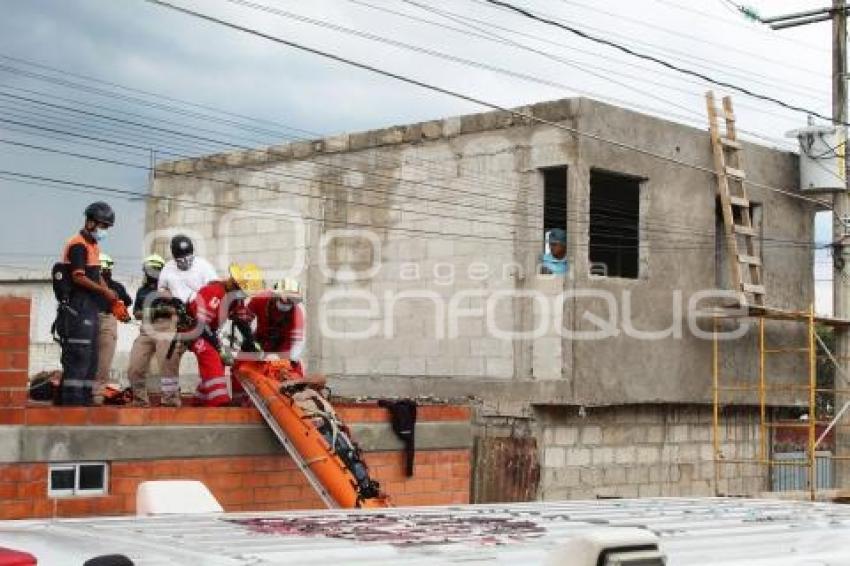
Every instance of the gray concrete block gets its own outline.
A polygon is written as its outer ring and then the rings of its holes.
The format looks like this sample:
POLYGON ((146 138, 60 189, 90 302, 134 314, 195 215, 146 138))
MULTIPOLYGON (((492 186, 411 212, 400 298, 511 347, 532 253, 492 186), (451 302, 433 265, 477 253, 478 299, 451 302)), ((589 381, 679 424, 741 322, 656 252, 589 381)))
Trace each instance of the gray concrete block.
POLYGON ((460 135, 461 131, 461 116, 456 116, 442 119, 442 135, 447 138, 454 137, 460 135))
POLYGON ((573 446, 577 443, 579 431, 577 427, 567 426, 561 426, 551 429, 553 432, 553 439, 554 443, 563 446, 573 446))
POLYGON ((6 425, 0 425, 0 463, 11 463, 21 461, 21 448, 22 436, 21 434, 23 427, 6 425))
POLYGON ((583 426, 581 433, 581 443, 585 446, 592 446, 599 445, 602 440, 602 431, 601 427, 592 425, 583 426))
POLYGON ((435 140, 443 136, 442 122, 438 120, 434 120, 432 121, 424 122, 420 124, 420 129, 422 137, 429 140, 435 140))
POLYGON ((310 156, 315 153, 315 149, 314 145, 312 141, 298 141, 290 144, 292 152, 293 159, 302 159, 310 156))
POLYGON ((544 460, 543 465, 548 468, 560 468, 564 466, 566 462, 566 455, 564 449, 560 447, 551 446, 546 448, 544 451, 544 460))
POLYGON ((340 134, 338 135, 329 137, 324 139, 324 151, 329 153, 332 152, 341 152, 348 151, 349 147, 349 134, 340 134))
POLYGON ((568 466, 587 466, 591 464, 591 450, 584 448, 566 448, 566 458, 568 466))

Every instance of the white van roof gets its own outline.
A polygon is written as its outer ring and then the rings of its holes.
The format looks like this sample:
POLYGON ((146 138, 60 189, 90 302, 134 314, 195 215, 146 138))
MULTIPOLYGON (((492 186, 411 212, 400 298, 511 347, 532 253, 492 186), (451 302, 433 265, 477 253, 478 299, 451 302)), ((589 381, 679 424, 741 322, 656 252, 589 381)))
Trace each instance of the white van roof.
POLYGON ((117 553, 126 555, 138 566, 193 566, 297 564, 301 566, 373 565, 498 564, 547 564, 564 543, 590 533, 623 527, 645 529, 657 536, 668 565, 783 566, 821 564, 850 565, 850 505, 769 500, 660 498, 656 499, 582 501, 406 508, 354 511, 317 511, 217 514, 174 516, 11 521, 0 521, 0 546, 33 553, 41 566, 80 564, 94 556, 117 553))

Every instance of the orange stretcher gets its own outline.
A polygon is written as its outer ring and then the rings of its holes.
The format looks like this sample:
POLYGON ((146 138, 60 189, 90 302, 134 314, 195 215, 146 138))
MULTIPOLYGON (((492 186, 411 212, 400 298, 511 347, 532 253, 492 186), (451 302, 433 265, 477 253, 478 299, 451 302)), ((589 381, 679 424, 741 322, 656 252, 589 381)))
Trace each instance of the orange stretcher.
POLYGON ((371 479, 359 449, 351 438, 349 430, 336 416, 327 400, 309 387, 302 379, 296 379, 289 371, 289 362, 284 360, 237 361, 233 368, 233 375, 237 376, 254 404, 319 496, 329 508, 353 508, 390 507, 389 497, 381 491, 378 483, 371 479), (306 408, 303 402, 305 392, 317 409, 313 410, 306 408))

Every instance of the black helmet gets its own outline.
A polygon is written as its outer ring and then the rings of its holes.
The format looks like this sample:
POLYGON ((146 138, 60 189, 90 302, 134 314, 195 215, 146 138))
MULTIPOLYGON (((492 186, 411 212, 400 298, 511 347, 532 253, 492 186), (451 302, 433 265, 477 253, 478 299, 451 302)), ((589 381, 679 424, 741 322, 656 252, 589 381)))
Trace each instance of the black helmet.
POLYGON ((99 223, 105 224, 108 226, 112 226, 115 221, 115 213, 109 204, 102 201, 91 203, 85 210, 85 214, 86 220, 93 220, 99 223))
POLYGON ((189 237, 181 234, 173 236, 170 245, 171 252, 174 259, 182 258, 193 254, 194 250, 193 243, 189 237))

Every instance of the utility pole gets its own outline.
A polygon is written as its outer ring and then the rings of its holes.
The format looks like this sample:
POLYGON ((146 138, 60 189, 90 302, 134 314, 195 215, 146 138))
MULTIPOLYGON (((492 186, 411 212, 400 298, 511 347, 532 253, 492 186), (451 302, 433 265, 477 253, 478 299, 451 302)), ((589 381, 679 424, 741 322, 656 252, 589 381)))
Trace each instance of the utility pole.
MULTIPOLYGON (((848 106, 847 93, 847 27, 846 0, 833 0, 832 25, 833 48, 832 59, 832 114, 835 125, 842 132, 839 137, 839 143, 844 142, 845 169, 845 185, 847 177, 846 152, 847 129, 843 124, 847 123, 848 106)), ((833 275, 833 317, 841 319, 850 319, 850 276, 847 272, 843 243, 848 233, 848 220, 850 220, 850 196, 846 190, 837 192, 833 196, 833 254, 842 254, 842 261, 836 262, 833 275)), ((835 327, 836 358, 840 365, 835 371, 835 387, 841 382, 838 374, 842 369, 846 374, 850 357, 850 330, 840 327, 835 327)), ((835 467, 837 486, 843 488, 850 485, 850 468, 845 461, 838 460, 839 464, 835 467)), ((839 453, 839 445, 844 446, 850 442, 846 429, 839 428, 835 430, 835 453, 839 453)), ((847 395, 835 395, 835 410, 839 410, 848 400, 847 395)))
MULTIPOLYGON (((760 22, 768 24, 776 30, 819 22, 831 19, 833 44, 832 55, 832 120, 839 132, 838 143, 844 145, 839 152, 846 157, 847 124, 848 112, 847 87, 847 0, 832 0, 832 7, 769 18, 762 18, 760 22)), ((833 316, 838 319, 850 319, 850 267, 845 256, 845 241, 850 235, 850 196, 846 190, 847 168, 845 157, 844 163, 845 177, 845 190, 833 193, 832 250, 834 258, 833 287, 833 316)), ((848 370, 850 359, 850 329, 837 326, 835 330, 836 357, 839 366, 836 370, 836 385, 839 373, 850 374, 848 370)), ((850 464, 840 460, 836 466, 837 487, 850 489, 850 464)), ((837 428, 835 435, 835 451, 838 452, 840 446, 850 445, 850 433, 845 429, 837 428)), ((835 395, 836 410, 840 409, 850 398, 846 395, 835 395)))

